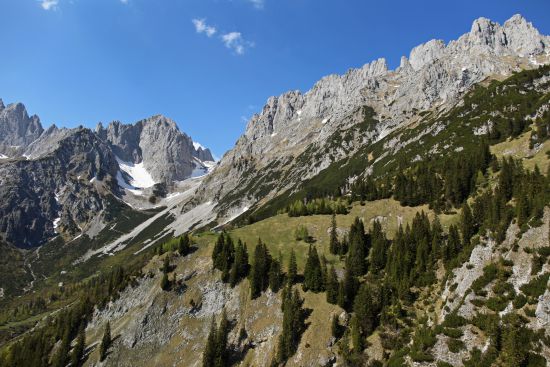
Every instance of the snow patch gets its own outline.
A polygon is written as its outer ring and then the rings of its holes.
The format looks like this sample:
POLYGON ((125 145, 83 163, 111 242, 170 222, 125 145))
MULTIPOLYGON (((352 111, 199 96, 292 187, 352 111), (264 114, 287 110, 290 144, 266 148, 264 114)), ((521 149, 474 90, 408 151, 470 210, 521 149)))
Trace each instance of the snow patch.
POLYGON ((200 149, 205 150, 206 148, 200 144, 201 143, 195 142, 193 140, 193 145, 195 150, 199 150, 200 149))
POLYGON ((125 162, 117 157, 117 161, 121 170, 118 172, 116 177, 119 185, 121 187, 128 190, 137 195, 141 195, 142 191, 138 189, 148 188, 152 186, 156 183, 149 172, 145 168, 143 162, 137 164, 129 162, 125 162), (130 181, 128 183, 124 178, 121 171, 123 171, 130 177, 130 181))
POLYGON ((329 120, 329 118, 326 118, 322 120, 322 124, 326 124, 329 120))
POLYGON ((55 219, 54 219, 53 223, 53 227, 54 229, 58 228, 59 224, 61 220, 61 218, 59 217, 55 219))
POLYGON ((1 154, 0 155, 0 159, 8 159, 9 157, 5 155, 1 154))

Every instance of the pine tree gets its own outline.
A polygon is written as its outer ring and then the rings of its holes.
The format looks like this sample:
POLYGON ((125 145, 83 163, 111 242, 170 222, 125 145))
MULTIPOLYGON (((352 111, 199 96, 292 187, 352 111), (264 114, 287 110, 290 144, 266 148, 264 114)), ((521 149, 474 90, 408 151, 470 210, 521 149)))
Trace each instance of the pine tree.
POLYGON ((202 362, 203 367, 213 367, 215 366, 217 347, 217 328, 214 317, 212 317, 209 334, 208 335, 202 362))
POLYGON ((331 227, 329 245, 329 250, 331 254, 339 254, 340 252, 340 245, 338 241, 337 233, 336 216, 334 213, 332 216, 331 223, 331 227))
POLYGON ((216 337, 216 350, 215 367, 224 367, 229 366, 229 357, 227 347, 228 335, 230 331, 230 326, 225 309, 223 309, 221 318, 219 326, 217 330, 216 337))
POLYGON ((463 246, 468 245, 475 232, 475 228, 474 221, 470 207, 466 202, 462 207, 461 220, 461 229, 463 242, 463 246))
POLYGON ((297 265, 296 256, 293 248, 291 251, 288 264, 288 272, 287 276, 288 284, 292 285, 296 282, 297 276, 297 265))
POLYGON ((448 261, 452 259, 460 253, 461 247, 460 237, 459 236, 457 227, 455 225, 451 225, 449 228, 449 234, 447 242, 446 251, 446 260, 448 261))
POLYGON ((328 303, 335 304, 338 302, 338 289, 339 285, 336 273, 334 266, 331 266, 329 272, 328 270, 326 285, 326 298, 328 303))
POLYGON ((163 273, 163 275, 161 279, 160 285, 161 289, 165 291, 169 289, 170 287, 170 282, 166 273, 163 273))
POLYGON ((103 361, 107 357, 108 351, 110 347, 112 342, 111 337, 111 332, 110 323, 111 322, 107 321, 102 339, 100 346, 100 361, 103 361))
POLYGON ((292 286, 287 286, 283 292, 283 301, 282 305, 283 317, 283 329, 279 338, 277 359, 279 363, 284 363, 288 358, 294 354, 298 346, 300 337, 304 329, 303 312, 302 306, 303 302, 297 290, 292 291, 292 286))
POLYGON ((359 354, 364 348, 363 338, 361 328, 360 326, 356 315, 353 315, 351 319, 350 325, 351 327, 351 334, 353 350, 354 354, 359 354))
POLYGON ((278 292, 282 284, 282 280, 281 266, 279 261, 277 260, 272 260, 270 267, 269 274, 269 287, 274 293, 278 292))
POLYGON ((370 234, 372 246, 370 253, 370 271, 375 274, 381 271, 384 267, 386 263, 387 241, 385 234, 382 229, 380 222, 376 220, 373 225, 373 228, 370 234))
POLYGON ((224 233, 221 233, 218 237, 214 246, 214 248, 212 254, 213 267, 220 270, 223 268, 222 263, 221 255, 224 247, 225 247, 225 237, 224 233))
POLYGON ((350 270, 354 276, 359 276, 364 274, 366 269, 366 258, 368 251, 363 223, 357 216, 354 222, 351 226, 349 236, 349 253, 346 260, 346 268, 350 269, 350 270))
POLYGON ((60 346, 55 355, 52 362, 52 367, 65 367, 67 363, 69 358, 70 344, 70 330, 68 326, 66 326, 61 340, 60 346))
POLYGON ((80 365, 83 357, 84 357, 85 347, 85 326, 82 322, 79 328, 79 329, 75 347, 74 347, 72 352, 71 355, 71 366, 75 367, 80 365))
POLYGON ((164 274, 167 274, 170 270, 170 260, 168 256, 168 254, 164 259, 162 269, 161 269, 164 274))
POLYGON ((248 253, 246 247, 239 238, 235 252, 235 260, 232 265, 229 277, 229 284, 233 287, 242 279, 248 275, 249 268, 248 257, 248 253))
POLYGON ((304 281, 303 285, 304 291, 310 290, 314 292, 318 292, 324 289, 323 275, 322 274, 321 266, 317 251, 315 246, 310 245, 307 259, 304 272, 304 281))
POLYGON ((334 338, 338 338, 340 335, 340 328, 339 319, 337 315, 333 315, 331 319, 331 333, 334 338))
POLYGON ((371 284, 363 283, 360 288, 354 301, 353 310, 357 318, 357 323, 364 335, 369 336, 374 330, 378 323, 378 315, 381 310, 381 304, 379 300, 379 290, 375 289, 371 284))
POLYGON ((250 276, 251 298, 253 299, 259 296, 261 292, 265 290, 269 284, 269 271, 272 259, 267 249, 266 245, 259 240, 254 252, 254 261, 251 267, 250 276))
POLYGON ((188 234, 187 233, 180 237, 178 244, 178 251, 180 255, 181 256, 185 256, 189 254, 190 250, 190 239, 188 234))

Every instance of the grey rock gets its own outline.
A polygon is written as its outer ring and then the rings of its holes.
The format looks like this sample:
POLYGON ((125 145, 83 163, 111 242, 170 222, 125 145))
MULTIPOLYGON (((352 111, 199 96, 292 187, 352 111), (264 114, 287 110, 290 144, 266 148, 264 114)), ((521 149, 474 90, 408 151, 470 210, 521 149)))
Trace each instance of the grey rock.
POLYGON ((39 137, 42 133, 43 129, 40 123, 40 120, 37 115, 29 116, 24 105, 20 103, 9 104, 7 107, 0 100, 0 154, 4 154, 10 157, 17 155, 28 145, 39 137))
POLYGON ((206 178, 199 190, 200 196, 196 201, 221 200, 217 208, 222 222, 259 202, 263 203, 314 176, 332 162, 349 157, 362 146, 377 141, 394 129, 415 122, 419 117, 418 112, 435 109, 441 112, 456 105, 464 94, 479 82, 494 76, 507 76, 520 69, 539 67, 528 58, 538 56, 544 64, 550 62, 550 37, 541 34, 521 16, 516 15, 502 25, 483 18, 474 21, 470 32, 447 44, 439 40, 433 40, 416 47, 411 51, 409 59, 403 57, 397 70, 388 70, 385 59, 378 59, 357 69, 351 69, 343 75, 330 75, 321 79, 308 92, 292 91, 268 99, 261 112, 253 116, 233 149, 226 153, 213 173, 206 178), (378 122, 372 131, 334 148, 327 154, 326 149, 333 134, 344 131, 362 121, 363 117, 360 112, 364 105, 374 109, 378 122), (307 150, 311 153, 307 166, 295 159, 307 150), (285 172, 285 182, 269 179, 285 172), (239 190, 248 186, 255 190, 244 193, 239 190))

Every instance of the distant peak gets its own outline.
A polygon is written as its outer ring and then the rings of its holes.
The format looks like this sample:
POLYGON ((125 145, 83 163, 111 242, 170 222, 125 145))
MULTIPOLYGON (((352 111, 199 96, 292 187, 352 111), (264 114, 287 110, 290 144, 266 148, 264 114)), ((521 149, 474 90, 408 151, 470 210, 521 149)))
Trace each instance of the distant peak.
POLYGON ((520 14, 516 14, 514 15, 504 23, 504 26, 514 24, 519 24, 526 25, 531 24, 520 14))
POLYGON ((5 107, 5 106, 2 99, 0 97, 0 110, 4 109, 5 107))

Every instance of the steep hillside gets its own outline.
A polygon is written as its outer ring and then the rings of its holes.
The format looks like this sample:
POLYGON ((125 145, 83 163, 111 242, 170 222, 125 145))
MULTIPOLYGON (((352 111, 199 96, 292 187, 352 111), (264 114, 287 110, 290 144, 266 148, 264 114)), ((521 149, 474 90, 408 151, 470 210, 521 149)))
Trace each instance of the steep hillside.
MULTIPOLYGON (((1 243, 0 251, 14 257, 15 262, 3 262, 2 271, 19 271, 23 279, 0 289, 0 366, 65 366, 71 364, 119 366, 163 365, 206 366, 542 366, 550 364, 550 65, 550 40, 519 15, 501 25, 482 18, 474 21, 471 31, 449 44, 434 40, 414 48, 397 70, 388 70, 382 59, 343 75, 323 78, 308 93, 290 92, 269 100, 262 112, 251 119, 243 136, 214 168, 201 160, 210 155, 177 129, 174 122, 159 115, 130 126, 112 122, 107 128, 68 130, 50 128, 16 155, 0 160, 4 206, 2 232, 30 247, 42 240, 51 239, 30 253, 1 243), (32 179, 38 191, 21 184, 32 179), (151 150, 152 143, 165 149, 151 150)), ((32 121, 25 112, 22 136, 33 135, 32 121)))

